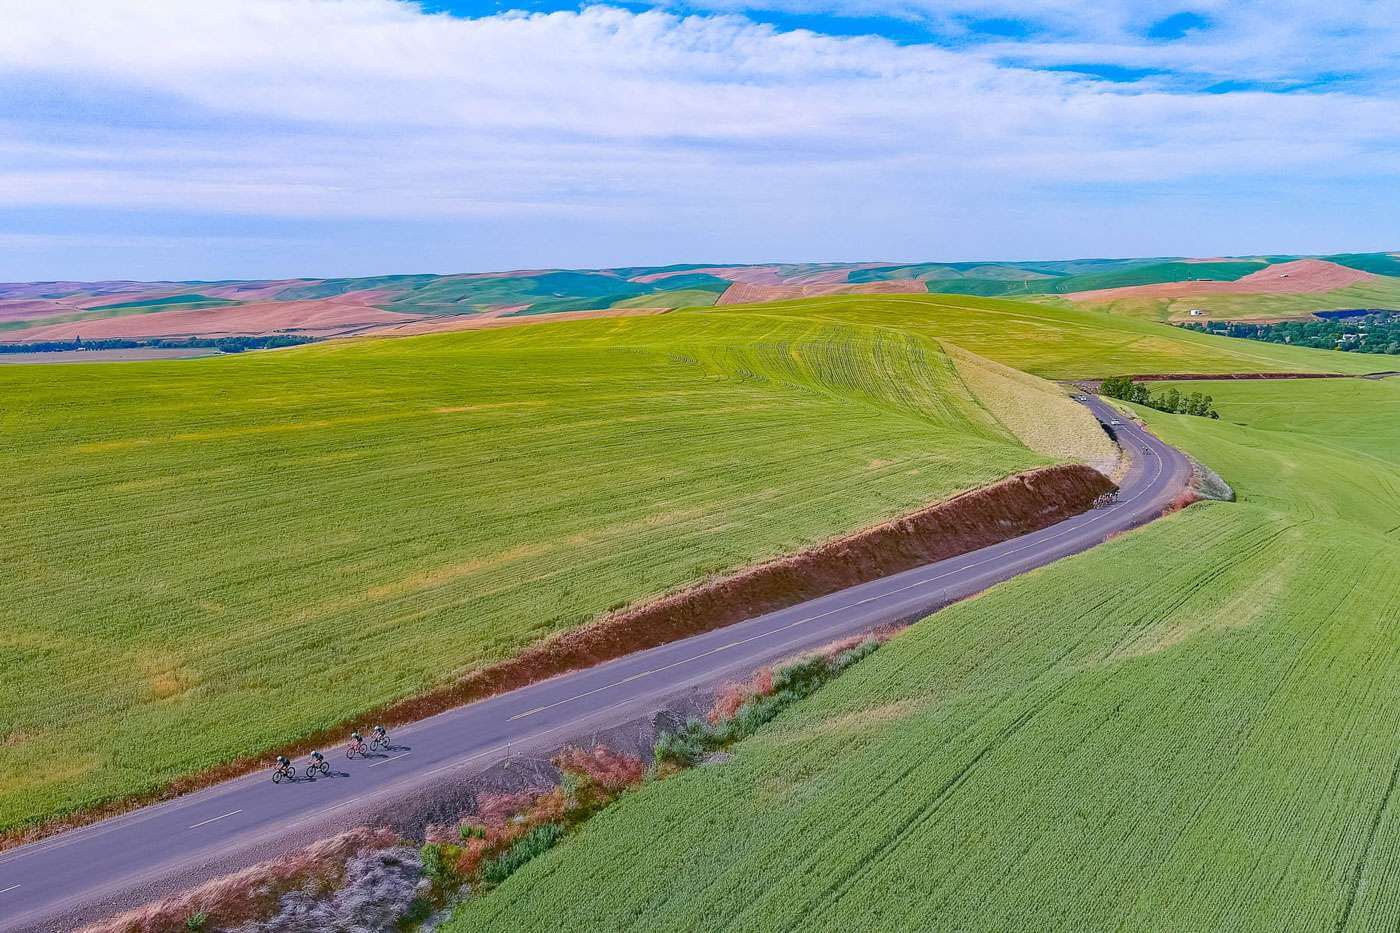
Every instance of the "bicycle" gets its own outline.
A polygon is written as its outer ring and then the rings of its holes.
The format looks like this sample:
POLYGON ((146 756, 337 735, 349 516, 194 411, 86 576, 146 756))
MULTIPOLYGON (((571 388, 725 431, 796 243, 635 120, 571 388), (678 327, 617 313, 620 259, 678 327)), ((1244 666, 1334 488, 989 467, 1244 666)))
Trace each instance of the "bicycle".
POLYGON ((388 752, 392 747, 388 733, 380 727, 376 727, 374 736, 369 744, 372 750, 388 752))
POLYGON ((312 760, 306 767, 306 776, 313 779, 318 772, 323 777, 329 775, 329 766, 323 755, 319 752, 312 753, 312 760))
POLYGON ((351 742, 346 746, 346 758, 353 759, 360 756, 362 758, 368 756, 368 749, 363 739, 358 733, 353 733, 351 742))
POLYGON ((284 758, 279 758, 277 765, 272 777, 273 783, 281 783, 282 780, 293 781, 297 780, 296 768, 289 761, 284 758))

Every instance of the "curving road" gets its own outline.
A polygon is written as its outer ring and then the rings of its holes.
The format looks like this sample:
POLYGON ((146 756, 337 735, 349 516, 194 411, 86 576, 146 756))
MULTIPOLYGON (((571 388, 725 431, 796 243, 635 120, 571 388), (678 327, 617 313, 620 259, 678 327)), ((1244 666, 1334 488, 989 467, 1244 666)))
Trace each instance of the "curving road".
MULTIPOLYGON (((748 673, 766 663, 884 623, 913 619, 1034 568, 1095 546, 1109 535, 1151 521, 1189 481, 1190 464, 1182 454, 1125 419, 1114 431, 1132 460, 1115 503, 1010 541, 843 590, 805 603, 539 683, 434 716, 394 732, 395 749, 377 757, 349 762, 335 749, 330 777, 273 786, 266 773, 253 774, 0 854, 0 931, 64 930, 295 847, 320 833, 355 824, 356 816, 388 800, 484 769, 514 751, 551 749, 564 741, 648 714, 678 694, 748 673)), ((1098 398, 1085 402, 1104 424, 1117 413, 1098 398)))

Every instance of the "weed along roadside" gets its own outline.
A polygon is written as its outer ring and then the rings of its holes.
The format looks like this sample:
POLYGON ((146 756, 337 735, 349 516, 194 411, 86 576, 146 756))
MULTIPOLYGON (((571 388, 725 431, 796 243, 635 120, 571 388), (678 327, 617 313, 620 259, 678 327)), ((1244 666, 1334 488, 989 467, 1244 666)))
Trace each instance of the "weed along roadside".
POLYGON ((548 786, 474 795, 473 806, 453 819, 427 825, 418 844, 387 828, 357 828, 311 845, 299 853, 264 863, 82 929, 82 933, 159 933, 236 928, 249 931, 314 928, 337 929, 356 922, 368 929, 430 930, 449 920, 463 900, 483 898, 518 870, 559 843, 601 811, 624 800, 629 791, 706 763, 722 761, 724 750, 751 735, 791 705, 807 697, 880 648, 898 629, 887 627, 869 634, 838 641, 805 655, 758 670, 748 680, 722 686, 705 715, 691 717, 676 730, 659 733, 650 750, 620 751, 603 744, 586 747, 567 745, 549 759, 555 782, 548 786))

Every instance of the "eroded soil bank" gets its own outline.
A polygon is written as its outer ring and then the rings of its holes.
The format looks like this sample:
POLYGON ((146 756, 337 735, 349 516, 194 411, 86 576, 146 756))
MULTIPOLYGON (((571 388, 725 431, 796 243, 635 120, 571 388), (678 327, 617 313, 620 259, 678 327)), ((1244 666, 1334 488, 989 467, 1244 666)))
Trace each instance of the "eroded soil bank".
POLYGON ((176 796, 263 767, 277 751, 293 757, 340 740, 352 726, 372 720, 392 727, 539 681, 786 607, 854 585, 975 550, 1040 529, 1090 509, 1098 497, 1117 488, 1105 475, 1085 465, 1061 465, 1034 470, 963 494, 797 554, 755 566, 607 616, 597 622, 547 640, 506 661, 485 668, 435 690, 364 712, 291 745, 187 777, 153 794, 123 800, 3 838, 1 850, 151 802, 176 796))
POLYGON ((1086 465, 1061 465, 1023 473, 788 557, 761 564, 610 615, 597 622, 544 641, 512 659, 478 671, 445 688, 394 704, 377 712, 379 719, 406 722, 551 677, 783 608, 871 580, 985 547, 1050 525, 1091 508, 1096 498, 1117 487, 1102 474, 1086 465))

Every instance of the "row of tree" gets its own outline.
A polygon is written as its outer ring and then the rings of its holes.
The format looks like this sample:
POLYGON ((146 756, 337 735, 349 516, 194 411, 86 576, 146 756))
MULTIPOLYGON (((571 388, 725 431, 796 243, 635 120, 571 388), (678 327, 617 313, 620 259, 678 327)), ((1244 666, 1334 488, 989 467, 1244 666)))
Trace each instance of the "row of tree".
POLYGON ((1400 313, 1378 310, 1362 315, 1311 321, 1287 321, 1276 323, 1261 323, 1218 321, 1202 323, 1192 322, 1182 325, 1188 329, 1213 334, 1307 347, 1365 353, 1400 353, 1400 313))
POLYGON ((111 338, 85 341, 81 339, 40 341, 24 343, 0 343, 0 353, 58 352, 80 350, 98 350, 148 348, 212 348, 228 353, 292 346, 313 342, 316 338, 298 335, 280 334, 276 335, 238 336, 199 338, 111 338))
POLYGON ((1150 392, 1147 386, 1136 381, 1130 376, 1108 378, 1102 382, 1100 393, 1106 396, 1143 405, 1163 412, 1219 419, 1219 414, 1213 406, 1213 396, 1195 391, 1186 396, 1173 386, 1155 395, 1150 392))

